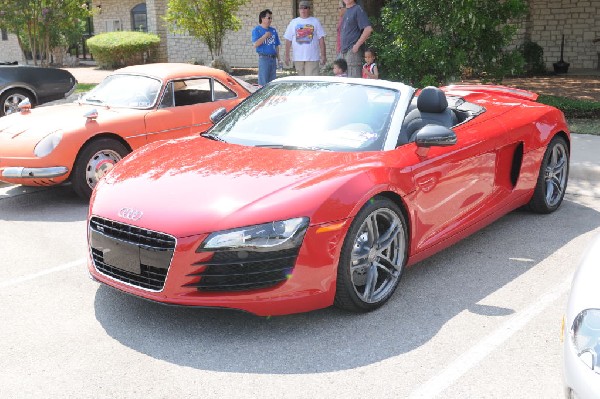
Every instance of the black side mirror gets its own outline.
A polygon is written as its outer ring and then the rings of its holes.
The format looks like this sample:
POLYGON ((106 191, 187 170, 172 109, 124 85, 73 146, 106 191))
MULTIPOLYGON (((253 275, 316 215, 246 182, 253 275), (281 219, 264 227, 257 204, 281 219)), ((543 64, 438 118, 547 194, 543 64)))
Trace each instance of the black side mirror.
POLYGON ((210 118, 210 119, 213 123, 214 124, 221 120, 227 113, 227 112, 226 108, 222 107, 220 107, 211 113, 210 118))
POLYGON ((419 130, 415 137, 415 142, 417 146, 421 147, 444 146, 451 146, 457 143, 457 137, 454 131, 444 126, 430 124, 425 126, 419 130))

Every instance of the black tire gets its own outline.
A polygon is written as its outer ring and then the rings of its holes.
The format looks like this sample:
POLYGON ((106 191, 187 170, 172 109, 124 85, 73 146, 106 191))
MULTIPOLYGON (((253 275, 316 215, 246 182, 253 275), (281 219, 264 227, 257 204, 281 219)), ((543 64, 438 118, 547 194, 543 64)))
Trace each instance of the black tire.
POLYGON ((569 148, 565 139, 560 136, 555 136, 550 142, 547 148, 541 163, 539 174, 533 196, 528 205, 530 210, 536 213, 547 214, 555 211, 561 204, 567 188, 569 169, 569 148))
POLYGON ((399 207, 389 199, 381 197, 375 197, 362 208, 352 223, 343 244, 338 265, 336 292, 334 303, 336 307, 356 312, 366 312, 379 308, 390 298, 398 285, 407 259, 407 225, 403 214, 399 207))
POLYGON ((35 100, 31 94, 23 90, 17 89, 11 89, 3 93, 0 97, 0 117, 6 115, 19 111, 18 104, 24 100, 28 98, 33 108, 35 104, 35 100))
POLYGON ((89 199, 93 189, 100 178, 110 171, 115 163, 119 161, 130 152, 127 147, 117 140, 109 138, 99 138, 87 143, 80 151, 75 162, 71 176, 71 181, 74 191, 81 197, 85 199, 89 199))

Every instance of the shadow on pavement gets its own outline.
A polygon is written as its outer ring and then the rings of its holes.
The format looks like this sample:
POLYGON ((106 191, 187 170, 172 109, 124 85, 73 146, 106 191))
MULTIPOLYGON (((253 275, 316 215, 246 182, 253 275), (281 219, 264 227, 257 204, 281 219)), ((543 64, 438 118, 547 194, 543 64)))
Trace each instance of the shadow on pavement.
POLYGON ((397 292, 383 308, 368 314, 351 314, 332 308, 302 314, 270 318, 261 318, 240 312, 214 309, 195 309, 160 305, 127 295, 106 286, 99 286, 95 300, 96 318, 110 336, 127 347, 157 359, 197 369, 226 372, 280 374, 319 373, 350 369, 375 363, 413 350, 428 342, 449 320, 464 311, 490 316, 505 317, 514 313, 513 309, 477 304, 481 300, 528 271, 575 238, 599 227, 600 213, 591 208, 566 200, 559 211, 545 216, 515 211, 470 237, 407 270, 397 292))

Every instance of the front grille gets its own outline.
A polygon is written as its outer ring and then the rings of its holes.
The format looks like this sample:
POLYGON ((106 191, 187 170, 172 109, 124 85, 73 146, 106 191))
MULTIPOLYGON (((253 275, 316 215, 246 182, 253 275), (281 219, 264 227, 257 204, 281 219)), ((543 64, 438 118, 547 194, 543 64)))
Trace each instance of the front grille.
POLYGON ((154 291, 159 291, 163 289, 169 267, 175 248, 176 240, 173 236, 105 219, 97 217, 92 217, 89 224, 91 253, 95 268, 99 272, 116 280, 141 288, 154 291))
POLYGON ((200 276, 200 281, 185 285, 189 287, 194 287, 199 291, 244 291, 272 287, 286 280, 292 273, 298 254, 298 248, 268 252, 237 251, 216 252, 210 260, 205 262, 200 262, 194 265, 204 267, 201 271, 188 275, 191 276, 200 276))

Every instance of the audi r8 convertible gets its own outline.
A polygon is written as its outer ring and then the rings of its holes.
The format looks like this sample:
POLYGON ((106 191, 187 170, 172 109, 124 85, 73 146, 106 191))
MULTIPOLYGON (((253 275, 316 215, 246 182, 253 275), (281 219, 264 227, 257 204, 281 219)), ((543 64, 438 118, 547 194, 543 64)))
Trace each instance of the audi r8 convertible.
POLYGON ((223 109, 214 112, 211 119, 218 121, 212 129, 199 136, 150 144, 129 155, 98 184, 91 198, 88 226, 90 275, 96 280, 126 292, 155 301, 171 304, 242 309, 260 315, 280 315, 327 307, 331 305, 358 312, 373 310, 386 302, 394 292, 405 268, 469 235, 515 208, 527 206, 536 213, 554 212, 563 200, 569 172, 570 134, 561 111, 535 102, 537 94, 499 86, 472 86, 428 87, 418 91, 404 84, 384 81, 325 77, 287 77, 271 82, 226 115, 223 109))
POLYGON ((563 329, 564 350, 563 354, 565 397, 569 399, 574 398, 600 398, 600 293, 598 289, 598 281, 600 281, 600 269, 597 264, 600 257, 600 235, 592 243, 583 257, 574 277, 568 302, 563 329))
POLYGON ((67 97, 75 90, 77 81, 71 73, 62 69, 12 64, 0 64, 0 117, 6 115, 19 111, 19 104, 24 101, 28 101, 33 106, 67 97))
POLYGON ((21 112, 0 118, 0 181, 31 186, 48 186, 70 181, 75 191, 83 198, 88 198, 97 182, 119 160, 134 149, 154 141, 185 136, 211 127, 210 114, 217 108, 224 107, 229 110, 255 90, 252 86, 229 75, 223 71, 196 65, 174 64, 151 64, 128 67, 116 71, 76 102, 33 109, 26 104, 21 104, 21 112))

